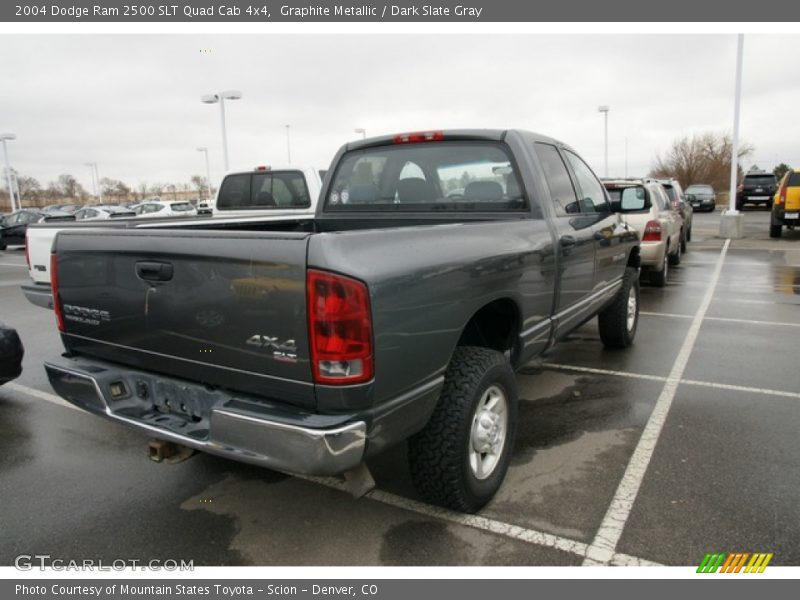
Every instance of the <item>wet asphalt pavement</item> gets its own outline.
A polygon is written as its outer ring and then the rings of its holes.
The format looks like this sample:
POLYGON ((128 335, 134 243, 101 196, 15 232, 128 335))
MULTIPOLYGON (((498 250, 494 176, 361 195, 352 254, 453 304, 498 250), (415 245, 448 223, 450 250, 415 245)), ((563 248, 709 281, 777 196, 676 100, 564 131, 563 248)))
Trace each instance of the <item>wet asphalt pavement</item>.
POLYGON ((706 552, 774 552, 773 564, 800 565, 800 266, 800 231, 786 232, 781 240, 768 239, 768 212, 746 212, 746 239, 731 242, 711 298, 707 296, 724 243, 716 237, 719 215, 696 214, 689 250, 664 289, 642 285, 640 327, 633 349, 621 352, 602 349, 594 320, 520 372, 520 424, 512 466, 500 493, 475 519, 421 504, 410 484, 403 448, 395 448, 370 463, 378 488, 366 498, 355 500, 328 482, 308 481, 198 453, 179 465, 156 464, 147 459, 146 436, 56 402, 40 364, 61 351, 52 313, 28 304, 18 286, 28 279, 21 247, 0 252, 0 319, 17 328, 27 348, 22 377, 0 389, 0 563, 9 566, 19 554, 45 554, 64 559, 184 559, 199 565, 577 565, 613 540, 603 564, 698 565, 706 552), (675 371, 682 352, 690 352, 684 369, 675 371))

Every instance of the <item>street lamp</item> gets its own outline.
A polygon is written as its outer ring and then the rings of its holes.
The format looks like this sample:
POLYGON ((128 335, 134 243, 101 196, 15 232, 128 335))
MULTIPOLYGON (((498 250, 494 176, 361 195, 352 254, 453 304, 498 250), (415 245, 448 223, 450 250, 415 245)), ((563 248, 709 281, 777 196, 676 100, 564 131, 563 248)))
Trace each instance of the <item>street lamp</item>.
POLYGON ((364 128, 355 128, 353 132, 362 134, 362 139, 365 139, 366 137, 366 129, 364 128))
POLYGON ((611 108, 607 105, 602 105, 598 107, 598 111, 604 114, 604 128, 605 132, 604 137, 604 165, 605 177, 609 177, 608 170, 608 113, 611 108))
POLYGON ((286 127, 287 149, 287 161, 290 165, 291 163, 291 158, 290 137, 290 125, 286 123, 285 127, 286 127))
POLYGON ((226 173, 229 169, 229 165, 227 139, 225 115, 225 100, 237 100, 242 98, 242 91, 234 90, 225 91, 213 94, 208 94, 201 96, 201 102, 208 104, 214 104, 219 103, 220 107, 220 111, 222 134, 223 150, 224 166, 226 173))
POLYGON ((205 160, 207 177, 208 198, 209 202, 211 197, 212 192, 211 187, 211 178, 209 162, 208 151, 208 147, 196 147, 197 151, 203 152, 205 156, 205 160))
POLYGON ((93 191, 93 195, 97 198, 98 197, 96 180, 95 178, 94 163, 88 161, 85 165, 90 167, 90 171, 93 191))
POLYGON ((12 212, 16 211, 15 200, 8 154, 7 145, 7 141, 14 140, 16 139, 16 135, 12 133, 0 133, 0 140, 2 140, 3 145, 4 157, 9 195, 12 212))
POLYGON ((92 170, 92 179, 94 194, 98 199, 99 203, 102 204, 103 202, 102 188, 100 182, 98 167, 96 162, 87 162, 85 166, 89 166, 92 170))

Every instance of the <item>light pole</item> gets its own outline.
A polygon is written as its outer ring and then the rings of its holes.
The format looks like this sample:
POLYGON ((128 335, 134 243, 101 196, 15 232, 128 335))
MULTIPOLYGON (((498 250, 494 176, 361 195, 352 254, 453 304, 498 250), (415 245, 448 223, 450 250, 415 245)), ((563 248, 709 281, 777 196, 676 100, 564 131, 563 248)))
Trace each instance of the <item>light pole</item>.
POLYGON ((732 143, 732 151, 730 181, 729 206, 728 210, 732 214, 736 214, 736 194, 738 175, 738 158, 739 136, 740 107, 741 87, 744 35, 739 33, 737 40, 737 57, 735 87, 734 114, 734 121, 732 143))
POLYGON ((225 112, 225 100, 237 100, 242 98, 242 91, 234 90, 230 90, 222 92, 201 96, 201 102, 208 104, 214 104, 219 103, 220 107, 220 112, 222 135, 223 148, 224 168, 226 172, 229 170, 229 164, 226 127, 225 112))
POLYGON ((93 195, 98 199, 97 186, 94 168, 95 163, 91 162, 87 162, 85 165, 90 167, 91 180, 92 180, 93 195))
POLYGON ((211 178, 209 161, 208 152, 208 147, 196 147, 197 151, 204 153, 205 157, 205 161, 207 177, 208 200, 210 200, 212 194, 211 185, 211 178))
POLYGON ((739 33, 737 40, 737 50, 734 107, 734 121, 732 141, 729 204, 728 209, 723 212, 719 225, 720 237, 732 239, 738 239, 744 237, 743 225, 743 214, 736 209, 736 197, 738 174, 739 130, 741 89, 744 36, 739 33))
POLYGON ((89 166, 92 170, 93 183, 94 193, 97 198, 99 203, 102 204, 103 202, 102 187, 100 181, 98 166, 96 162, 87 162, 85 166, 89 166))
POLYGON ((366 129, 364 128, 355 128, 354 131, 355 133, 359 133, 362 135, 362 139, 365 139, 366 137, 366 129))
POLYGON ((287 124, 285 125, 286 129, 287 149, 287 161, 290 165, 291 163, 291 158, 290 135, 290 126, 291 125, 287 124))
POLYGON ((3 145, 4 157, 6 172, 7 182, 11 207, 11 211, 13 212, 17 210, 15 203, 14 191, 13 188, 11 172, 7 147, 7 141, 16 139, 16 135, 12 133, 2 133, 0 136, 0 140, 2 140, 3 145))
POLYGON ((598 107, 598 111, 604 114, 604 167, 605 177, 608 177, 608 113, 611 108, 607 105, 602 105, 598 107))

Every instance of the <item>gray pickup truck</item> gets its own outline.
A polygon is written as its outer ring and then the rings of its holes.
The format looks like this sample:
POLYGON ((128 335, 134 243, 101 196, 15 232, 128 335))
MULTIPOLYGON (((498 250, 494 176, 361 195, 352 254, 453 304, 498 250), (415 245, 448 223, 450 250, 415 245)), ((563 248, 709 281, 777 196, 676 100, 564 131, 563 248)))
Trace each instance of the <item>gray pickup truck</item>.
POLYGON ((346 145, 338 152, 325 179, 315 219, 217 224, 212 220, 179 229, 61 231, 54 241, 51 265, 56 316, 66 354, 45 365, 53 388, 67 400, 88 411, 134 427, 162 440, 292 473, 322 475, 363 473, 365 458, 408 439, 410 470, 419 492, 431 502, 473 513, 492 498, 506 474, 515 435, 518 402, 514 370, 596 315, 603 344, 619 349, 631 345, 638 323, 639 234, 627 227, 615 211, 642 207, 613 207, 597 177, 571 148, 553 139, 518 130, 464 130, 415 133, 369 139, 346 145))

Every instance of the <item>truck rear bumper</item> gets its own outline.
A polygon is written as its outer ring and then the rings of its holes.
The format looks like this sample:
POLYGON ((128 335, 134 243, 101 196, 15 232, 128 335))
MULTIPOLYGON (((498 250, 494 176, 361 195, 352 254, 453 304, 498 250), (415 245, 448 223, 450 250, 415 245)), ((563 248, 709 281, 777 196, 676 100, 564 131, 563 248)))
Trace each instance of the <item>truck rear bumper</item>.
POLYGON ((149 374, 94 360, 64 359, 58 362, 45 362, 45 368, 54 390, 65 399, 80 408, 141 430, 155 437, 233 459, 291 473, 315 475, 333 475, 352 469, 363 460, 366 444, 367 424, 348 415, 329 416, 290 412, 284 407, 266 402, 257 402, 248 397, 221 390, 211 390, 201 385, 149 374))
POLYGON ((28 301, 37 306, 49 309, 53 309, 53 301, 51 287, 49 284, 38 284, 34 283, 21 286, 23 292, 28 301))

